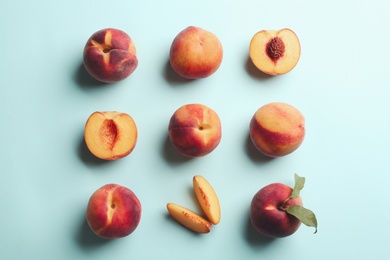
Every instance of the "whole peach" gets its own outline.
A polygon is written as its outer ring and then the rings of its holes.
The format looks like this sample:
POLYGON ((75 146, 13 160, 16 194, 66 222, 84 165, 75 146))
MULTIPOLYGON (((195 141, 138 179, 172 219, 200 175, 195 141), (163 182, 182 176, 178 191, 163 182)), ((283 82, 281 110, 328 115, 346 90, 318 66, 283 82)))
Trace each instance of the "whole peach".
POLYGON ((175 111, 170 120, 168 128, 170 141, 179 152, 184 155, 190 157, 199 157, 207 155, 215 149, 220 142, 222 134, 220 119, 216 112, 207 106, 200 104, 188 104, 181 107, 175 111))
POLYGON ((134 72, 138 65, 138 60, 136 56, 136 50, 133 40, 123 31, 112 28, 108 28, 96 32, 89 38, 84 48, 83 58, 85 67, 89 74, 96 79, 102 82, 109 83, 120 81, 126 78, 134 72))
POLYGON ((223 52, 222 45, 217 36, 210 32, 201 28, 193 26, 189 26, 183 30, 176 36, 171 45, 170 52, 170 64, 175 72, 184 78, 193 79, 205 78, 213 74, 220 66, 223 56, 223 52))
POLYGON ((258 232, 268 237, 279 238, 288 236, 294 233, 301 226, 301 221, 294 216, 287 213, 286 211, 288 207, 296 205, 302 206, 302 200, 300 196, 294 199, 289 199, 292 192, 292 188, 286 185, 279 183, 273 183, 262 188, 254 195, 250 207, 250 219, 253 226, 258 232))
POLYGON ((250 137, 255 147, 264 154, 271 157, 277 157, 284 156, 293 152, 300 146, 304 139, 305 133, 305 122, 304 117, 301 112, 294 107, 288 104, 280 102, 273 102, 265 105, 258 109, 251 119, 250 126, 250 137))
POLYGON ((107 184, 95 191, 90 198, 88 204, 86 214, 86 219, 88 224, 94 233, 101 237, 109 239, 125 237, 131 234, 137 227, 141 218, 141 205, 139 200, 135 194, 129 189, 123 186, 116 184, 107 184))

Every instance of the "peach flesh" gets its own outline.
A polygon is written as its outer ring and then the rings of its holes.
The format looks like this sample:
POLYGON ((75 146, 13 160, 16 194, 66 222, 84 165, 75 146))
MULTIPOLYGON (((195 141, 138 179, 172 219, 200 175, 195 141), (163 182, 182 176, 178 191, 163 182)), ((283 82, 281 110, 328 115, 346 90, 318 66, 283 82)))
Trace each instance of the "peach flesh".
POLYGON ((129 114, 113 111, 107 112, 94 112, 88 119, 85 126, 84 135, 85 141, 88 148, 92 154, 101 159, 108 160, 116 160, 124 157, 130 154, 135 147, 138 134, 136 124, 129 114))
POLYGON ((279 75, 287 73, 295 67, 300 59, 301 49, 299 40, 296 34, 291 29, 286 28, 279 30, 262 30, 256 33, 252 38, 249 49, 250 58, 255 66, 256 67, 263 72, 270 75, 279 75))

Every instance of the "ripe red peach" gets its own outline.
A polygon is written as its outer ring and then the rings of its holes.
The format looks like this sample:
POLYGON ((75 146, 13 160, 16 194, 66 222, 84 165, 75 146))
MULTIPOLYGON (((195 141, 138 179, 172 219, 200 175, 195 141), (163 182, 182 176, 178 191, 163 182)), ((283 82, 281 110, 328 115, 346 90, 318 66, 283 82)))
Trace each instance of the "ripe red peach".
POLYGON ((87 206, 86 217, 87 223, 95 234, 101 237, 109 239, 125 237, 131 234, 138 227, 141 217, 141 212, 142 210, 140 202, 136 195, 129 189, 123 186, 116 184, 107 184, 95 191, 90 198, 87 206))
POLYGON ((250 126, 250 137, 255 147, 263 154, 270 157, 279 157, 284 156, 293 152, 300 146, 304 139, 305 133, 305 122, 304 117, 300 111, 294 107, 288 104, 280 102, 274 102, 265 105, 258 109, 251 119, 250 126))
POLYGON ((136 50, 133 40, 123 31, 112 28, 107 28, 94 33, 88 40, 84 48, 83 59, 85 68, 92 77, 102 82, 109 83, 116 82, 124 79, 131 75, 137 67, 138 63, 138 60, 136 56, 136 50))
POLYGON ((130 154, 135 147, 138 134, 136 124, 130 115, 114 111, 106 111, 102 112, 95 112, 91 114, 86 123, 84 131, 84 136, 85 142, 90 152, 100 159, 109 160, 116 160, 124 157, 130 154))
POLYGON ((223 49, 220 41, 215 34, 201 28, 193 26, 189 26, 180 32, 174 39, 171 45, 170 52, 170 64, 175 72, 184 78, 193 79, 205 78, 213 74, 219 68, 223 58, 223 49))
POLYGON ((279 183, 273 183, 262 188, 253 197, 250 207, 250 219, 253 226, 258 232, 268 237, 279 238, 288 236, 297 231, 301 224, 300 220, 294 216, 286 212, 287 208, 296 205, 302 206, 302 200, 300 196, 294 199, 288 199, 292 193, 293 189, 286 185, 279 183))
POLYGON ((256 33, 251 40, 249 49, 250 57, 254 65, 260 70, 267 74, 274 75, 284 74, 292 70, 297 64, 300 58, 301 51, 299 39, 291 29, 285 28, 280 30, 262 30, 256 33))
POLYGON ((175 111, 170 120, 168 128, 170 141, 177 150, 183 155, 190 157, 199 157, 204 156, 210 153, 219 145, 222 135, 221 124, 220 119, 216 112, 207 106, 200 104, 188 104, 181 107, 175 111))

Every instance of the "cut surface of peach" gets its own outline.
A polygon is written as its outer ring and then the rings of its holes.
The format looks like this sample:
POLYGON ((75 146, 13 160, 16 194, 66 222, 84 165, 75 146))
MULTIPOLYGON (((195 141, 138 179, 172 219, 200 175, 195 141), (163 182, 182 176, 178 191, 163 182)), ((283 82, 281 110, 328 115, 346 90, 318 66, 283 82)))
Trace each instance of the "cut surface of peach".
POLYGON ((197 200, 203 211, 212 224, 217 225, 220 221, 221 213, 219 200, 215 191, 208 181, 204 177, 200 175, 193 176, 193 187, 197 200))
POLYGON ((94 112, 87 120, 84 131, 84 136, 87 147, 97 158, 108 160, 115 160, 121 158, 130 154, 136 145, 137 137, 137 128, 135 123, 129 114, 112 111, 108 112, 94 112))
POLYGON ((194 232, 199 233, 209 233, 211 229, 212 226, 210 222, 198 214, 186 208, 176 204, 172 203, 168 203, 167 205, 167 209, 170 215, 179 223, 188 229, 194 232))
POLYGON ((299 39, 291 29, 285 28, 280 30, 262 30, 256 33, 251 40, 249 49, 250 57, 254 65, 260 70, 269 75, 275 75, 284 74, 292 70, 297 64, 300 58, 301 50, 299 39))

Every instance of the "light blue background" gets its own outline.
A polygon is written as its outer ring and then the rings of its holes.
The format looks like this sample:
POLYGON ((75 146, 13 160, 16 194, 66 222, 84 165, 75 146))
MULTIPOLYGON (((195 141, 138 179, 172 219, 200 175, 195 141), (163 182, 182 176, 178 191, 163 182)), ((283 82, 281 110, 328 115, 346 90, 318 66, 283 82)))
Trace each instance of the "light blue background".
POLYGON ((89 1, 28 1, 15 0, 3 2, 0 11, 1 59, 0 66, 1 102, 0 203, 0 259, 327 259, 389 259, 389 166, 390 124, 389 40, 390 1, 223 1, 210 0, 192 1, 89 1), (263 239, 254 232, 248 222, 249 206, 253 195, 262 187, 274 181, 292 185, 294 172, 306 177, 306 185, 301 194, 305 205, 316 213, 319 224, 318 233, 313 236, 313 229, 303 225, 292 237, 274 240, 263 239), (249 119, 260 106, 272 101, 282 101, 294 105, 305 115, 307 132, 304 143, 295 153, 279 159, 266 159, 254 149, 248 138, 249 119), (90 194, 106 183, 117 183, 127 186, 137 194, 143 206, 142 219, 136 231, 129 237, 112 241, 101 240, 91 232, 85 222, 85 210, 90 194), (108 27, 125 30, 136 43, 139 66, 129 78, 116 84, 102 85, 91 79, 82 67, 82 53, 85 42, 93 32, 108 27), (196 102, 210 106, 219 114, 223 125, 223 138, 217 149, 206 157, 189 160, 178 155, 167 140, 167 128, 170 117, 179 106, 196 102), (180 80, 171 70, 168 61, 170 44, 177 33, 191 24, 215 32, 224 46, 224 59, 218 71, 209 78, 193 81, 180 80), (136 148, 127 158, 113 162, 102 162, 93 158, 83 144, 83 129, 87 118, 93 111, 115 110, 129 113, 137 123, 139 136, 136 148), (301 59, 294 70, 284 76, 268 77, 256 71, 248 58, 249 43, 253 35, 261 29, 279 29, 284 27, 292 28, 300 38, 302 50, 301 59), (214 187, 220 199, 223 219, 208 235, 196 235, 180 226, 167 215, 166 203, 174 202, 199 211, 192 192, 192 176, 202 174, 214 187))

